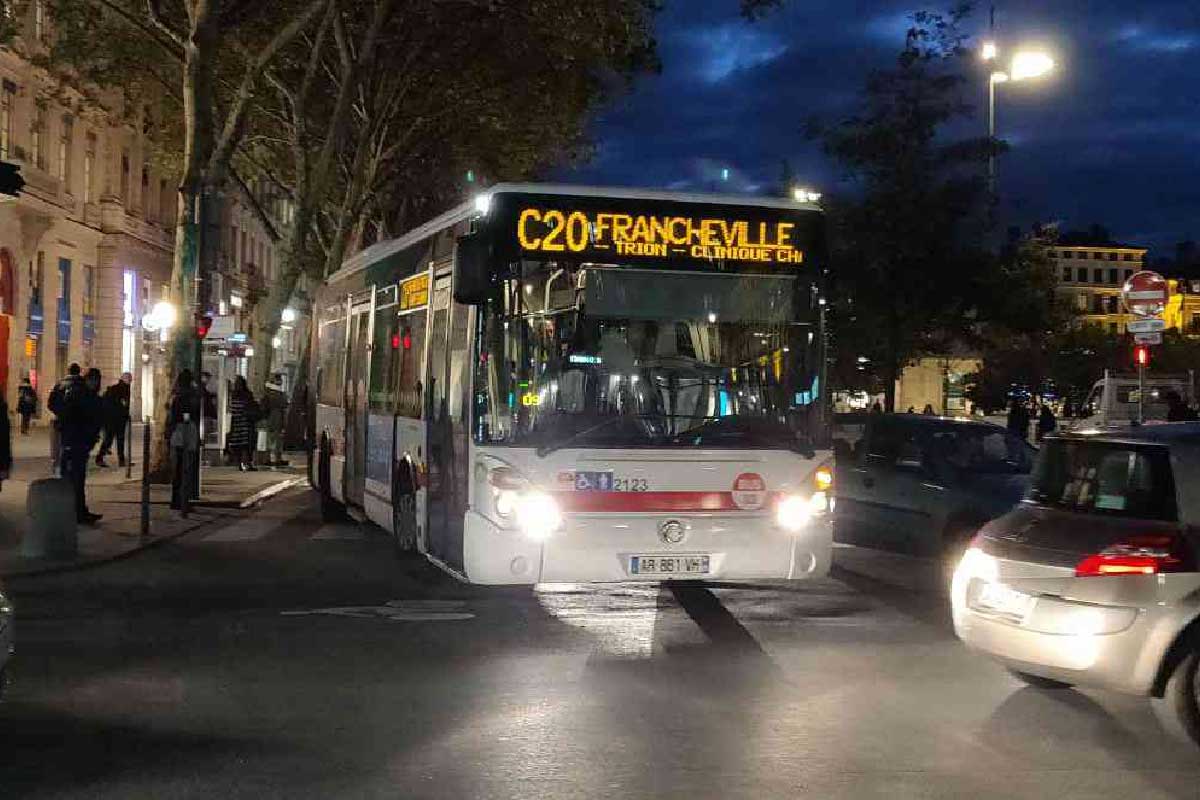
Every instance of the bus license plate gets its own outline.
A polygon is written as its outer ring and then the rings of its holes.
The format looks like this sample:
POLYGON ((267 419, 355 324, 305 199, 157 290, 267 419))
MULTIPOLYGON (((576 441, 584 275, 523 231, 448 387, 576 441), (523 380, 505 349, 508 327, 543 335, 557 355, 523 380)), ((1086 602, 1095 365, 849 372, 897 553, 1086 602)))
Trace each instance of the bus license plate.
POLYGON ((656 576, 687 575, 699 575, 708 574, 710 570, 710 557, 705 555, 666 556, 651 555, 635 555, 630 557, 630 573, 635 575, 656 576))

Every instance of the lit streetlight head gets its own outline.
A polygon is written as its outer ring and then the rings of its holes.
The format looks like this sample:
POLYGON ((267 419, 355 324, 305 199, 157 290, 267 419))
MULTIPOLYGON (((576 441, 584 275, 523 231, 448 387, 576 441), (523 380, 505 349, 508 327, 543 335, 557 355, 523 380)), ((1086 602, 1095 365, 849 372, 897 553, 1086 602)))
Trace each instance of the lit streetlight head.
POLYGON ((818 203, 821 197, 821 193, 813 191, 803 187, 795 187, 792 191, 792 197, 795 202, 802 203, 818 203))
POLYGON ((1038 51, 1020 51, 1013 55, 1011 70, 1011 78, 1016 81, 1039 77, 1052 71, 1055 65, 1054 61, 1048 54, 1038 51))
POLYGON ((981 51, 981 58, 985 61, 990 61, 996 59, 998 55, 998 51, 996 43, 992 41, 986 41, 982 44, 981 51))
POLYGON ((990 77, 991 83, 996 84, 1007 82, 1010 76, 1006 73, 1001 71, 994 71, 990 77))

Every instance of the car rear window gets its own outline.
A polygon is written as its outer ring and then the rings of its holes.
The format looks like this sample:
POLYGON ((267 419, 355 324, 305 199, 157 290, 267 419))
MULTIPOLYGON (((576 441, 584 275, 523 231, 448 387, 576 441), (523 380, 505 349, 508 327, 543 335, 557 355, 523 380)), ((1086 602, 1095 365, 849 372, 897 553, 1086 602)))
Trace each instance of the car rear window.
POLYGON ((1092 441, 1049 440, 1042 448, 1034 472, 1029 498, 1038 503, 1078 512, 1169 521, 1177 519, 1174 482, 1168 451, 1165 447, 1092 441))

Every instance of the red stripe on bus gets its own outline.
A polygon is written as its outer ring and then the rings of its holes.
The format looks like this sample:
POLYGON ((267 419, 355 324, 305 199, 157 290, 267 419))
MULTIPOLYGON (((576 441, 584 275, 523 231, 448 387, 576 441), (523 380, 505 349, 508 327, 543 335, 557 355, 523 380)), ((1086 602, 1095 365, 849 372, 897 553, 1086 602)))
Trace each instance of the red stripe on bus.
MULTIPOLYGON (((644 492, 556 492, 555 496, 564 512, 570 512, 703 512, 753 510, 739 508, 733 501, 732 491, 648 491, 644 492)), ((768 507, 774 495, 769 495, 762 508, 768 507)))

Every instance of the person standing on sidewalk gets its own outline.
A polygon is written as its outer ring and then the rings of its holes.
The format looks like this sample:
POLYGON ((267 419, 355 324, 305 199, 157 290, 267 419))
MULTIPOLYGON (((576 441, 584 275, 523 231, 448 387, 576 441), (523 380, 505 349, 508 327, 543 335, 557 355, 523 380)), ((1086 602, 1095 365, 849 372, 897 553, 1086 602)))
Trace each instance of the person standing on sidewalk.
POLYGON ((99 438, 103 411, 99 394, 101 374, 98 369, 90 368, 85 377, 80 377, 78 364, 72 364, 67 377, 57 385, 51 395, 48 406, 55 415, 61 446, 60 462, 64 476, 71 480, 74 490, 77 520, 82 524, 94 524, 103 516, 89 511, 86 502, 86 476, 90 453, 99 438))
POLYGON ((237 459, 240 471, 257 471, 252 459, 256 443, 255 425, 260 413, 259 406, 243 376, 239 375, 235 379, 228 403, 231 420, 226 445, 230 458, 237 459))
POLYGON ((125 431, 130 419, 130 386, 132 379, 131 373, 125 372, 116 383, 107 388, 103 396, 104 428, 104 438, 96 457, 96 464, 100 467, 108 467, 104 460, 108 456, 115 439, 119 466, 126 466, 125 439, 125 431))
POLYGON ((185 475, 190 474, 192 462, 199 447, 199 422, 201 411, 201 401, 200 394, 193 384, 192 372, 185 368, 178 375, 169 403, 165 434, 171 451, 172 475, 171 509, 182 509, 185 494, 189 489, 190 480, 185 482, 185 475))
POLYGON ((17 412, 20 418, 20 433, 28 436, 32 416, 36 413, 37 405, 37 395, 35 390, 32 386, 29 377, 24 377, 18 389, 17 412))
POLYGON ((262 409, 266 439, 265 449, 269 466, 283 466, 283 436, 288 406, 288 398, 284 392, 282 383, 283 375, 276 372, 272 377, 272 381, 266 384, 262 405, 262 409))

